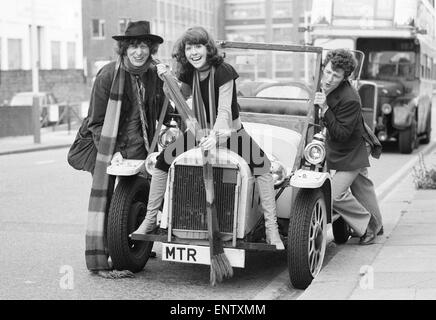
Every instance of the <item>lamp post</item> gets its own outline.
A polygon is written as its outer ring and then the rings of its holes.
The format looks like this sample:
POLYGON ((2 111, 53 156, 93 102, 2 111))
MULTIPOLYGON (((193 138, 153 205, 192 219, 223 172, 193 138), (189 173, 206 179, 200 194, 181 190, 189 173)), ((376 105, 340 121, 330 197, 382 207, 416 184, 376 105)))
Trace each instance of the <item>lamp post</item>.
POLYGON ((33 100, 32 113, 34 133, 34 143, 41 143, 40 124, 40 111, 39 100, 37 94, 39 91, 39 82, 38 53, 37 28, 35 18, 35 7, 34 0, 32 0, 31 5, 31 24, 30 28, 31 44, 31 53, 32 75, 32 84, 33 100))

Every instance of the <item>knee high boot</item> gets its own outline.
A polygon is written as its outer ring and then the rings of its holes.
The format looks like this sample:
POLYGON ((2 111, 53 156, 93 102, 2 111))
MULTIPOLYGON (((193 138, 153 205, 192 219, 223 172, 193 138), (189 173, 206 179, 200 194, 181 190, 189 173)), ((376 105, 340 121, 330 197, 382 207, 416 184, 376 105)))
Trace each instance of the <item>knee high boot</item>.
POLYGON ((156 226, 157 220, 157 215, 165 194, 168 173, 159 169, 155 169, 151 181, 150 186, 149 197, 147 207, 147 212, 146 216, 144 220, 137 230, 132 233, 136 234, 144 234, 152 232, 156 226))
POLYGON ((258 184, 261 207, 264 215, 265 225, 266 241, 270 244, 275 245, 278 250, 284 250, 284 246, 282 242, 279 234, 276 213, 275 193, 273 179, 271 173, 267 173, 260 176, 256 178, 258 184))

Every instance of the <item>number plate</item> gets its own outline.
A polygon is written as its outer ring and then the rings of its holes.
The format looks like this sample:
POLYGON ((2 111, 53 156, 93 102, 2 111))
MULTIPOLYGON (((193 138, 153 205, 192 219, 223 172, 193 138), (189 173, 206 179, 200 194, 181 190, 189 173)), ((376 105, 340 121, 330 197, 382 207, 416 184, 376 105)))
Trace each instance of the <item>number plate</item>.
MULTIPOLYGON (((210 265, 210 254, 209 247, 204 246, 200 246, 186 245, 176 244, 162 243, 162 260, 186 263, 201 264, 210 265)), ((232 267, 245 268, 245 250, 229 248, 224 248, 224 251, 232 267)))

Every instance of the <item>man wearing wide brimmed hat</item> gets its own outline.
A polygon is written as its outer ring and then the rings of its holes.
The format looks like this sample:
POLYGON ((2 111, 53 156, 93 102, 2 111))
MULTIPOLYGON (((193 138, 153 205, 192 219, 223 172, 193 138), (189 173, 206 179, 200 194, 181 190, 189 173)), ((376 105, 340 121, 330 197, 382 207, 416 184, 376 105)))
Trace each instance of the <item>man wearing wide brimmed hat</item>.
MULTIPOLYGON (((122 161, 122 159, 146 159, 147 155, 155 150, 150 150, 150 144, 155 132, 156 122, 162 109, 164 100, 163 83, 156 73, 156 62, 151 58, 157 51, 159 46, 163 41, 162 37, 150 33, 150 25, 148 21, 129 22, 124 35, 112 36, 118 43, 117 60, 106 65, 98 72, 92 90, 88 115, 88 128, 92 133, 93 139, 98 151, 93 176, 92 190, 89 205, 86 245, 86 262, 89 270, 107 270, 112 268, 108 263, 109 250, 106 245, 106 233, 107 210, 109 206, 114 184, 114 178, 107 175, 106 170, 111 163, 122 161)), ((113 261, 114 268, 123 269, 122 262, 113 261)))

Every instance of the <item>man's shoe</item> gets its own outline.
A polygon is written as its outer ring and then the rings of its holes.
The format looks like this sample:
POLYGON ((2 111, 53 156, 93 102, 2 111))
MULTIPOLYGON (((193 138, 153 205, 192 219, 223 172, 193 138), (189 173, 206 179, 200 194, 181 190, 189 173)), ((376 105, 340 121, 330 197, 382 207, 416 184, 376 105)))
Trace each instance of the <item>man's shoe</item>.
POLYGON ((379 231, 378 230, 377 236, 380 236, 384 234, 384 232, 383 225, 379 231))
POLYGON ((369 245, 374 243, 376 236, 375 234, 367 232, 365 235, 360 238, 359 244, 362 245, 369 245))

